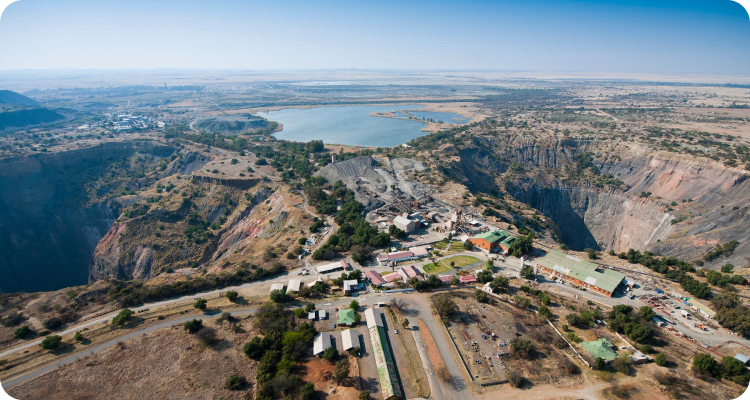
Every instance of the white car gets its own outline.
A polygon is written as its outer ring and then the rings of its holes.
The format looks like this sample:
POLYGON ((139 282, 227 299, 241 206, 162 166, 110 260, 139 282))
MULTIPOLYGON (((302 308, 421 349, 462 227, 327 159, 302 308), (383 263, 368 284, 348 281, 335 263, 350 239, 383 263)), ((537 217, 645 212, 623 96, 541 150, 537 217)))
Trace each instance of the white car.
POLYGON ((394 329, 394 334, 398 334, 398 330, 396 329, 394 329))

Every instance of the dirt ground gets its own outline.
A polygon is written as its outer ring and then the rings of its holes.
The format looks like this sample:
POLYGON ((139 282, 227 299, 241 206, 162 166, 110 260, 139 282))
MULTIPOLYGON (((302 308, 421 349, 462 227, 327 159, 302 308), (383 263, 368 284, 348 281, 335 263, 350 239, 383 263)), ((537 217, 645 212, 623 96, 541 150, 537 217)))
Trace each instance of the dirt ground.
POLYGON ((358 398, 359 392, 356 386, 357 380, 354 371, 356 371, 357 362, 350 358, 350 379, 342 385, 337 384, 332 378, 335 368, 334 364, 325 360, 314 358, 302 364, 303 370, 301 376, 304 381, 313 383, 320 397, 328 400, 345 400, 358 398), (325 393, 324 397, 320 396, 320 392, 325 393))
POLYGON ((246 333, 234 334, 225 326, 206 323, 204 329, 215 329, 220 342, 211 348, 201 343, 195 335, 190 335, 179 326, 167 328, 143 335, 82 359, 11 389, 8 394, 18 399, 86 399, 109 398, 132 399, 158 398, 167 399, 202 399, 209 398, 242 399, 253 394, 252 384, 248 384, 242 391, 231 391, 225 388, 225 382, 233 373, 242 376, 250 382, 254 381, 256 363, 242 354, 242 344, 249 339, 246 333))

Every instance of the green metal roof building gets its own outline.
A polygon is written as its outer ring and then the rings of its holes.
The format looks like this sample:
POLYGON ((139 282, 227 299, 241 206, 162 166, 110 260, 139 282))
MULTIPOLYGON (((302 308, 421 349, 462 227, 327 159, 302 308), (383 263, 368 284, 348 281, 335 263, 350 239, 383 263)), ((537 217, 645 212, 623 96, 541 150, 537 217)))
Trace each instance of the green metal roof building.
POLYGON ((545 256, 536 260, 540 273, 544 273, 555 276, 583 287, 611 297, 625 277, 622 273, 615 271, 581 259, 578 257, 554 250, 550 250, 545 256))
POLYGON ((468 239, 476 246, 485 251, 490 252, 496 252, 500 250, 499 243, 511 236, 507 231, 501 230, 495 230, 497 231, 485 232, 481 233, 474 236, 468 239))
POLYGON ((351 309, 338 310, 338 317, 337 324, 347 326, 351 326, 356 323, 355 316, 355 311, 351 309))
POLYGON ((594 341, 585 342, 579 343, 594 359, 599 358, 611 362, 617 357, 617 353, 612 349, 616 347, 610 341, 605 338, 601 338, 594 341))

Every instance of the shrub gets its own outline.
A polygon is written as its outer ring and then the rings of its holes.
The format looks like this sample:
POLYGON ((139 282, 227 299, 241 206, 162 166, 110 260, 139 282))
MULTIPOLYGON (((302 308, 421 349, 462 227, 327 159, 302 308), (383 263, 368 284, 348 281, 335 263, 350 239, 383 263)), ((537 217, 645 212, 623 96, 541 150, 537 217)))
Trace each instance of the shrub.
POLYGON ((651 353, 652 349, 652 346, 647 344, 645 344, 640 346, 640 350, 642 353, 647 355, 651 353))
POLYGON ((336 359, 338 356, 338 352, 335 348, 331 347, 329 347, 323 352, 322 357, 324 359, 328 361, 332 361, 336 359))
POLYGON ((350 371, 349 360, 345 358, 338 361, 335 366, 334 374, 335 380, 339 383, 344 382, 349 376, 350 371))
POLYGON ((283 303, 291 300, 292 298, 286 292, 286 291, 282 289, 283 290, 275 290, 271 291, 270 295, 270 299, 275 303, 283 303))
POLYGON ((16 329, 13 334, 15 338, 19 338, 18 339, 26 337, 30 334, 32 333, 31 329, 27 326, 24 325, 16 329))
POLYGON ((665 354, 661 353, 657 353, 654 358, 655 364, 662 367, 666 365, 666 358, 665 354))
POLYGON ((717 361, 710 355, 706 353, 701 353, 696 355, 693 361, 693 369, 700 372, 705 373, 712 376, 717 376, 719 373, 719 365, 717 361))
POLYGON ((60 328, 63 324, 62 320, 56 317, 52 317, 44 321, 43 324, 44 327, 49 330, 54 330, 60 328))
POLYGON ((61 337, 57 335, 51 335, 53 336, 48 336, 44 338, 40 344, 41 348, 46 350, 49 349, 55 349, 59 347, 62 341, 61 337))
POLYGON ((204 310, 207 308, 207 300, 201 298, 197 298, 193 306, 193 307, 197 309, 204 310))
POLYGON ((371 399, 370 392, 368 391, 360 391, 359 394, 359 400, 369 400, 371 399))
POLYGON ((533 343, 528 340, 522 339, 517 339, 511 342, 511 348, 514 355, 518 358, 529 359, 533 356, 535 351, 535 347, 533 343))
POLYGON ((603 370, 605 367, 605 363, 603 359, 599 357, 597 357, 594 362, 593 369, 596 370, 603 370))
POLYGON ((517 371, 513 370, 512 370, 508 372, 507 377, 509 382, 512 387, 518 388, 522 386, 524 382, 525 379, 521 373, 517 371))
POLYGON ((231 390, 235 391, 240 390, 245 386, 246 382, 245 378, 241 376, 237 375, 232 375, 227 379, 226 386, 227 390, 231 390))
POLYGON ((486 292, 479 290, 477 290, 475 295, 476 301, 483 303, 485 303, 489 302, 489 296, 486 292))
POLYGON ((552 316, 552 314, 549 308, 545 305, 541 305, 538 310, 538 315, 547 319, 550 319, 552 316))
POLYGON ((21 323, 24 319, 23 314, 19 312, 15 313, 13 313, 9 314, 5 319, 0 318, 1 321, 4 326, 9 327, 17 325, 21 323))
POLYGON ((133 314, 131 310, 126 308, 126 309, 121 310, 112 320, 112 324, 116 326, 122 326, 126 324, 130 319, 133 314))
POLYGON ((311 400, 315 397, 315 393, 314 384, 310 382, 307 382, 300 387, 300 396, 302 400, 311 400))
POLYGON ((226 292, 225 296, 229 301, 234 302, 236 301, 239 295, 238 296, 238 292, 234 291, 230 291, 226 292))
POLYGON ((194 333, 198 331, 202 328, 203 328, 202 320, 194 319, 190 321, 189 321, 184 324, 184 329, 190 333, 194 333))
POLYGON ((76 332, 74 336, 74 340, 78 342, 83 342, 81 341, 85 340, 85 339, 81 332, 76 332))
POLYGON ((626 357, 618 357, 613 360, 611 364, 614 369, 619 372, 625 374, 629 374, 630 372, 630 363, 628 358, 626 357))
POLYGON ((254 337, 250 342, 244 343, 243 350, 244 354, 250 358, 255 359, 260 359, 264 352, 261 339, 258 337, 254 337))

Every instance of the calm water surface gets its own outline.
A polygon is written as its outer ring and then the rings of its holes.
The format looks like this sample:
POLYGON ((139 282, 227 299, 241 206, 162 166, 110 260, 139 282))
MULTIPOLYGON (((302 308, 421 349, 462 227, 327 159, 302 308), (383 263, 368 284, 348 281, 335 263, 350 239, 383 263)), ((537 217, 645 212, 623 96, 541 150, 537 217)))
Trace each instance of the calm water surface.
POLYGON ((417 105, 403 105, 399 106, 353 106, 319 107, 307 109, 285 109, 257 114, 263 117, 283 124, 283 129, 273 135, 279 139, 303 142, 313 140, 322 140, 327 143, 381 147, 391 147, 406 143, 415 138, 429 134, 420 130, 426 125, 422 122, 370 116, 374 112, 389 112, 408 109, 418 109, 424 107, 417 105))

